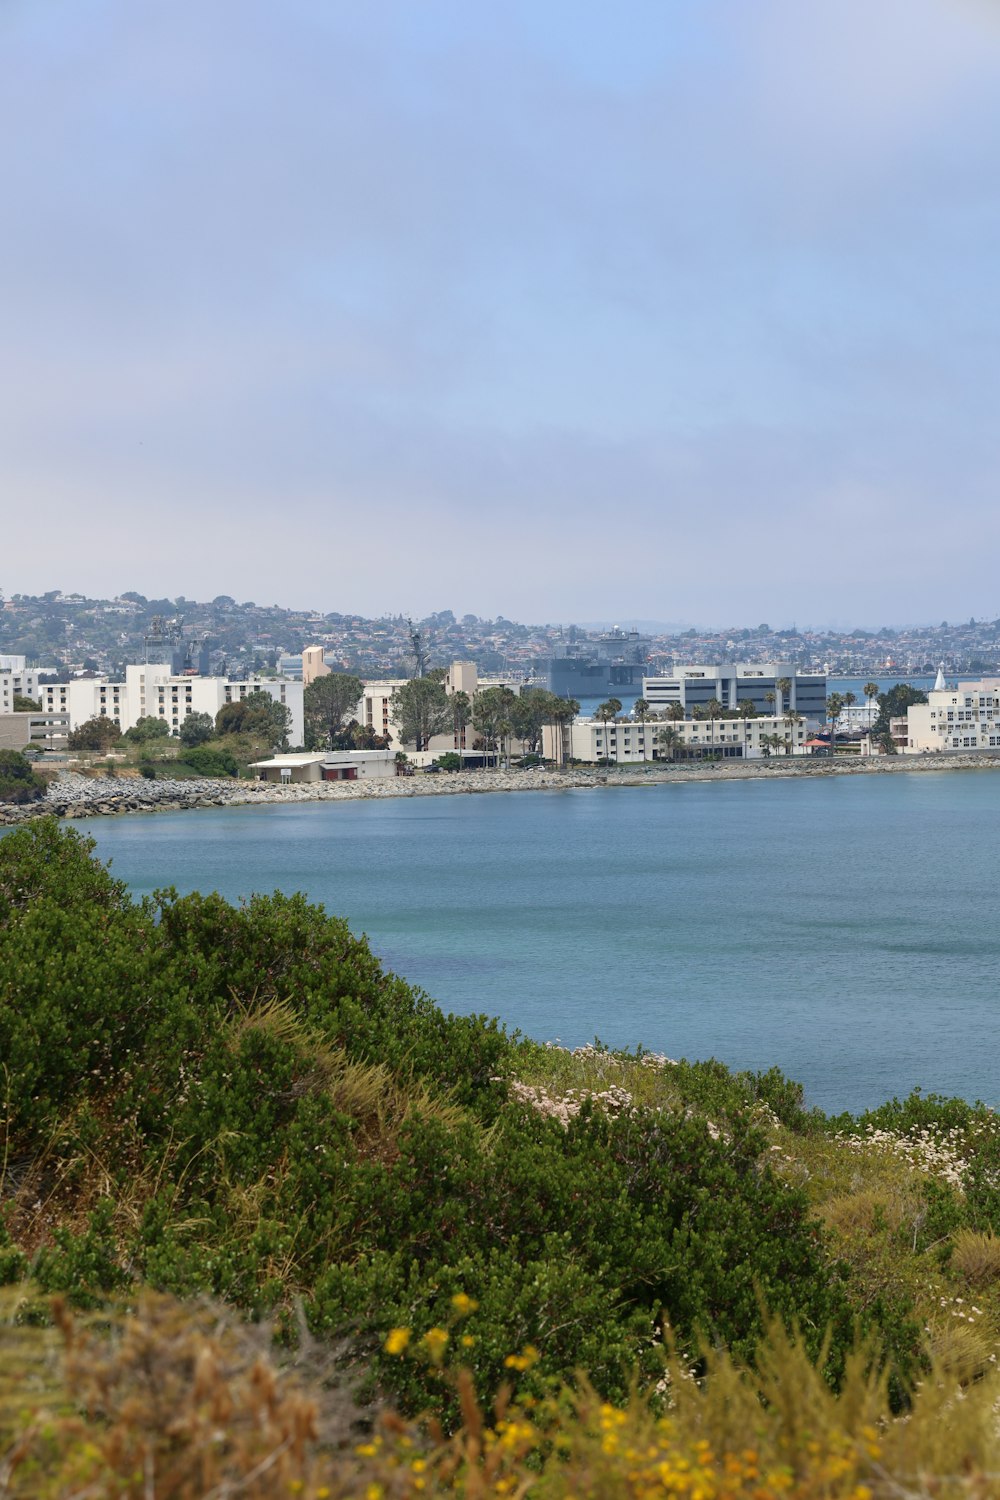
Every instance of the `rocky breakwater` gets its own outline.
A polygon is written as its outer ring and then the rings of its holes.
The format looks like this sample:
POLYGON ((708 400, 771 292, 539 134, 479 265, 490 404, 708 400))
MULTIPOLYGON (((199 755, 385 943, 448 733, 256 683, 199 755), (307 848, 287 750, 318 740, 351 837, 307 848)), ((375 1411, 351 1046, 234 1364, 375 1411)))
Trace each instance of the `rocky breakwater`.
POLYGON ((50 785, 45 798, 35 803, 0 807, 0 825, 10 826, 44 815, 77 818, 162 810, 235 805, 259 800, 258 791, 259 784, 206 778, 149 780, 138 777, 90 777, 72 772, 60 772, 50 785))

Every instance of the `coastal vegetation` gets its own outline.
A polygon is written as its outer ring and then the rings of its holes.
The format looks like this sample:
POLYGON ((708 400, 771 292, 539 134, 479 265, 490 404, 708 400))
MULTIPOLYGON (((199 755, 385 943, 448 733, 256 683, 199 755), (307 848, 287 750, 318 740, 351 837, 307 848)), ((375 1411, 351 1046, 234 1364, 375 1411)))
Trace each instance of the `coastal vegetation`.
POLYGON ((0 839, 0 1280, 9 1285, 5 1324, 23 1376, 12 1403, 0 1382, 0 1485, 17 1494, 199 1494, 238 1480, 243 1494, 653 1494, 851 1496, 924 1492, 922 1476, 957 1475, 933 1493, 985 1494, 1000 1312, 1000 1126, 984 1107, 917 1095, 857 1118, 806 1110, 799 1087, 776 1071, 753 1073, 594 1046, 570 1051, 509 1035, 489 1016, 450 1016, 383 967, 341 921, 297 896, 256 896, 237 908, 210 894, 132 900, 80 836, 43 819, 0 839), (318 1419, 338 1403, 350 1440, 318 1419), (153 1461, 175 1488, 141 1488, 153 1461), (54 1317, 67 1354, 56 1360, 54 1317), (34 1406, 30 1370, 43 1370, 34 1406))

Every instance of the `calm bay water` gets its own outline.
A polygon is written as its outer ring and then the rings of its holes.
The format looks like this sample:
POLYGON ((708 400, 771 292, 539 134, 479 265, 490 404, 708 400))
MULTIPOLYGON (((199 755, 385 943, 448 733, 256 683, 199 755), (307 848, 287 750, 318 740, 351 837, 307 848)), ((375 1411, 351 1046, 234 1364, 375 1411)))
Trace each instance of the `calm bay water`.
POLYGON ((998 1103, 1000 933, 997 872, 1000 826, 1000 777, 991 772, 924 774, 704 784, 520 794, 405 798, 376 802, 201 811, 79 823, 97 839, 97 852, 138 895, 171 883, 181 891, 215 889, 234 900, 255 890, 302 890, 366 934, 384 962, 453 1011, 485 1011, 539 1039, 645 1046, 678 1057, 717 1057, 734 1067, 779 1067, 805 1084, 809 1101, 829 1110, 860 1110, 915 1087, 998 1103))

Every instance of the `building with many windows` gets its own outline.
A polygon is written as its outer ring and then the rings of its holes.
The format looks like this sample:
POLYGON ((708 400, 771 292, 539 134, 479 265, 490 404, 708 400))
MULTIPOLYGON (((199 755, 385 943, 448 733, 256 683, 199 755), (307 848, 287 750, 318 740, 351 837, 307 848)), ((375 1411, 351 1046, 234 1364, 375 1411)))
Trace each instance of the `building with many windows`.
POLYGON ((730 663, 702 665, 675 665, 672 674, 643 678, 643 696, 656 711, 679 703, 687 717, 715 699, 726 710, 737 710, 741 702, 750 701, 758 715, 781 715, 793 710, 818 725, 826 719, 826 673, 798 673, 790 662, 730 663))
POLYGON ((123 732, 145 717, 163 718, 172 734, 176 734, 190 713, 207 713, 212 719, 225 704, 240 700, 258 689, 290 710, 289 743, 301 746, 304 738, 302 683, 283 678, 255 678, 239 681, 190 673, 174 676, 170 663, 149 663, 126 666, 125 683, 111 683, 106 677, 76 678, 67 683, 40 685, 33 697, 40 699, 43 712, 67 714, 72 730, 94 717, 105 716, 117 723, 123 732))
POLYGON ((813 734, 802 715, 767 715, 754 718, 664 720, 642 723, 633 718, 606 722, 593 718, 579 718, 563 729, 547 725, 543 732, 543 750, 546 758, 594 763, 608 760, 619 764, 711 758, 732 759, 758 759, 771 755, 808 754, 807 741, 813 734), (664 744, 661 737, 666 730, 671 743, 664 744))
POLYGON ((1000 750, 1000 678, 993 677, 977 681, 959 682, 955 688, 936 687, 928 694, 928 704, 910 705, 906 715, 906 753, 957 752, 1000 750))

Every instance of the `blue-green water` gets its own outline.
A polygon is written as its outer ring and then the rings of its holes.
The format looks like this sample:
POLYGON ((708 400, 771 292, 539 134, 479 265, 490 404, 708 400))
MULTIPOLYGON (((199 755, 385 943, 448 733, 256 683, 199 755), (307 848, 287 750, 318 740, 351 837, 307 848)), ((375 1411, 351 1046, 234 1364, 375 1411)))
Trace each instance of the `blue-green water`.
POLYGON ((85 823, 101 854, 137 894, 171 883, 182 891, 217 889, 232 900, 260 889, 302 890, 365 933, 386 963, 453 1011, 486 1011, 539 1039, 646 1046, 676 1057, 718 1057, 734 1067, 779 1067, 805 1084, 809 1101, 828 1109, 862 1109, 914 1088, 998 1101, 1000 941, 997 874, 1000 827, 1000 775, 986 772, 748 781, 504 795, 442 796, 167 814, 85 823))

